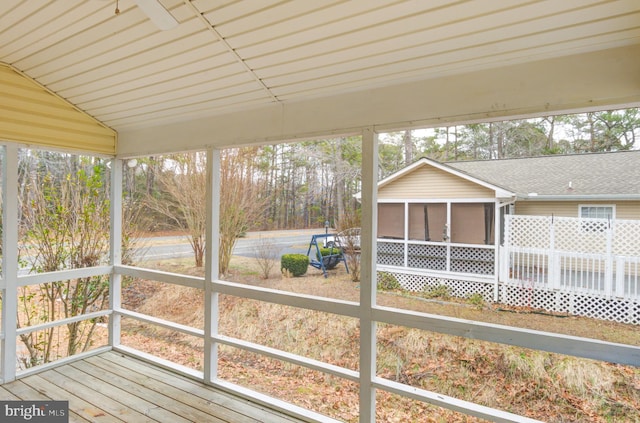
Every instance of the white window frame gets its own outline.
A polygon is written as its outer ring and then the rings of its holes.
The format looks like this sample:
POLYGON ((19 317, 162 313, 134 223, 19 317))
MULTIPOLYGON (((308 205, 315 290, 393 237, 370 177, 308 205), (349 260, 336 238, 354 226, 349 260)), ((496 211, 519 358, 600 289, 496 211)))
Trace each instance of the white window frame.
POLYGON ((600 208, 610 208, 612 213, 611 212, 611 216, 602 217, 598 219, 605 219, 610 218, 611 222, 616 219, 616 208, 615 204, 579 204, 578 209, 578 215, 580 219, 587 219, 593 217, 587 216, 583 216, 583 208, 591 207, 600 208))

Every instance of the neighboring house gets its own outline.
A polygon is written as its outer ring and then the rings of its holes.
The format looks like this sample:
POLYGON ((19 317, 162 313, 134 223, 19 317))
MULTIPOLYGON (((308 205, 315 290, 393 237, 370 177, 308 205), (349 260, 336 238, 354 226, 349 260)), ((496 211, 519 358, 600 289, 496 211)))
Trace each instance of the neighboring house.
MULTIPOLYGON (((378 271, 393 273, 406 289, 418 290, 445 283, 457 297, 479 292, 489 299, 505 303, 509 284, 527 284, 530 289, 580 291, 610 297, 640 298, 638 263, 640 255, 640 151, 545 156, 541 157, 444 163, 422 158, 378 183, 378 271), (627 271, 616 271, 612 263, 620 257, 632 261, 619 265, 627 271), (565 257, 568 253, 582 255, 570 262, 565 257), (588 268, 587 276, 580 279, 578 274, 588 268), (619 231, 612 231, 617 222, 619 231)), ((535 306, 536 300, 519 298, 514 303, 535 306)), ((565 311, 565 305, 554 308, 565 311)))

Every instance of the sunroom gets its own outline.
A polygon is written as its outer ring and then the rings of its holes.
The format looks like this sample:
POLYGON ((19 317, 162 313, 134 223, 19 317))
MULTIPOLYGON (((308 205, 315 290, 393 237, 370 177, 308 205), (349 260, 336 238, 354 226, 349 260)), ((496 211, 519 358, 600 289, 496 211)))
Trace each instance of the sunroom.
MULTIPOLYGON (((336 1, 251 2, 207 0, 151 0, 27 2, 12 0, 0 3, 1 36, 0 45, 0 140, 2 144, 2 308, 0 401, 68 401, 69 421, 394 421, 394 410, 382 409, 391 397, 435 406, 414 419, 435 422, 444 411, 491 421, 541 421, 512 412, 509 404, 492 407, 410 384, 401 378, 391 379, 379 373, 379 335, 401 328, 588 359, 628 366, 632 375, 640 365, 640 341, 603 339, 492 323, 398 308, 378 301, 375 282, 378 229, 377 133, 399 129, 432 127, 492 120, 640 106, 640 5, 633 1, 596 2, 518 1, 506 5, 498 2, 336 1), (361 278, 357 301, 313 296, 226 281, 218 276, 220 151, 230 148, 341 136, 360 135, 362 144, 362 189, 361 278), (24 149, 38 149, 100 157, 111 162, 109 250, 104 264, 22 275, 18 258, 18 155, 24 149), (206 156, 207 183, 206 199, 207 230, 204 277, 197 277, 122 264, 122 193, 125 165, 130 159, 195 150, 206 156), (316 355, 304 356, 219 331, 226 308, 219 306, 226 296, 332 316, 334 321, 347 321, 357 341, 357 365, 349 367, 325 357, 327 346, 318 346, 316 355), (298 403, 253 389, 257 382, 233 383, 223 377, 220 351, 229 347, 314 372, 333 389, 356 397, 347 417, 303 400, 298 403), (108 280, 108 304, 102 309, 18 327, 19 289, 100 276, 108 280), (122 278, 138 278, 200 291, 203 324, 197 327, 129 310, 122 302, 122 278), (22 370, 17 364, 22 335, 82 321, 106 321, 104 345, 22 370), (180 365, 128 342, 121 330, 125 318, 195 338, 203 345, 195 367, 180 365)), ((445 210, 459 207, 440 203, 403 206, 425 239, 439 240, 445 210)), ((499 204, 484 199, 459 210, 483 216, 487 225, 476 235, 492 245, 499 236, 489 222, 497 217, 499 204)), ((274 320, 271 325, 299 323, 274 320)))
POLYGON ((497 258, 501 227, 505 207, 513 201, 515 194, 504 189, 477 179, 444 164, 423 158, 378 183, 377 263, 379 271, 390 270, 406 270, 429 277, 438 277, 490 283, 497 281, 497 258))

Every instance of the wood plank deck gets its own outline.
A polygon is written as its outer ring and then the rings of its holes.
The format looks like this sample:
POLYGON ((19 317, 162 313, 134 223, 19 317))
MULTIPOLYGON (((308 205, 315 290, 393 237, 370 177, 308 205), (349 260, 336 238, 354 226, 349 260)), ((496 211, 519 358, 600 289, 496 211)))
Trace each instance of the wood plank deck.
POLYGON ((69 400, 70 422, 157 422, 178 423, 182 422, 241 423, 292 423, 301 421, 278 412, 134 358, 114 352, 107 352, 41 372, 0 386, 0 400, 69 400))

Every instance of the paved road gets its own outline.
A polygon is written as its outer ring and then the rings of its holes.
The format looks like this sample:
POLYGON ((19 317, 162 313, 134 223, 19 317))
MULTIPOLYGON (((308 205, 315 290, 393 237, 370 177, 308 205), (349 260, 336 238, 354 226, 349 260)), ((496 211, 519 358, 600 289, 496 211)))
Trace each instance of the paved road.
MULTIPOLYGON (((249 232, 246 237, 238 239, 234 248, 233 254, 246 257, 254 258, 262 243, 274 250, 273 257, 278 258, 283 254, 295 253, 306 254, 312 235, 325 233, 322 229, 312 230, 268 231, 258 232, 249 232)), ((193 251, 185 236, 169 236, 167 237, 159 237, 145 238, 142 242, 143 246, 138 254, 142 256, 139 261, 149 261, 173 258, 192 257, 193 251)), ((30 273, 28 268, 18 270, 20 275, 26 275, 30 273)))
MULTIPOLYGON (((296 253, 306 254, 312 235, 325 233, 321 228, 316 230, 265 231, 261 232, 249 232, 246 237, 238 239, 234 248, 233 254, 246 257, 255 257, 257 251, 260 251, 263 245, 267 248, 276 250, 274 256, 278 257, 283 254, 296 253)), ((192 249, 186 237, 178 236, 166 237, 148 238, 143 241, 147 246, 144 253, 144 260, 157 260, 165 258, 171 258, 188 257, 193 255, 192 249)))

